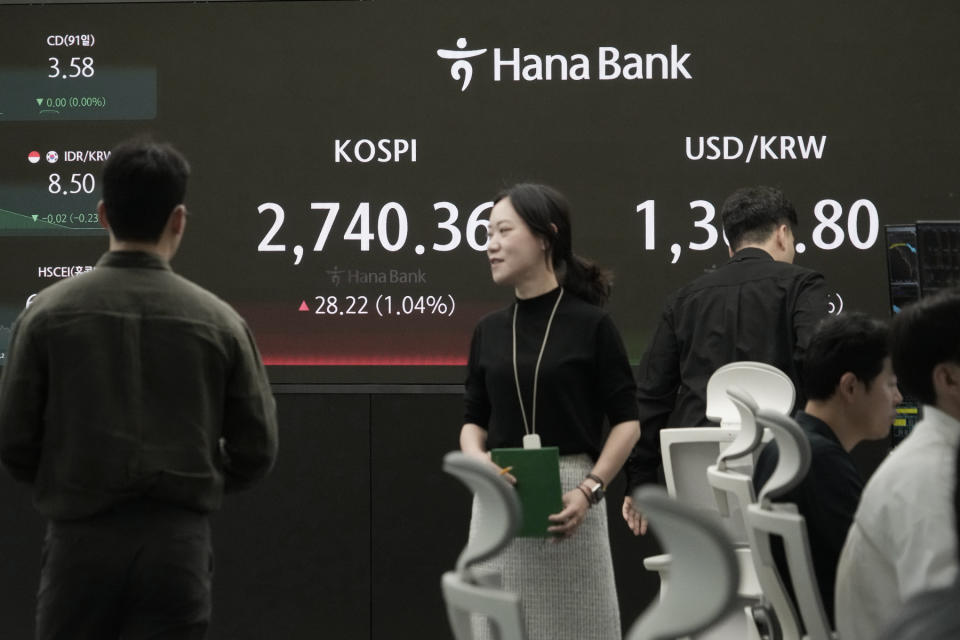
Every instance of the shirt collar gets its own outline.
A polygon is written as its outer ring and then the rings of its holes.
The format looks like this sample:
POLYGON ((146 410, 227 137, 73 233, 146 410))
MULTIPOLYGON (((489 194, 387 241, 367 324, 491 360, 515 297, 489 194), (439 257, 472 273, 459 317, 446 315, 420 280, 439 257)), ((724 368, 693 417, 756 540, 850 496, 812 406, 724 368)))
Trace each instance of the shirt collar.
POLYGON ((952 446, 957 446, 960 441, 960 421, 943 411, 934 406, 925 404, 922 409, 923 411, 923 416, 922 420, 918 422, 914 429, 930 430, 936 432, 946 442, 952 446))
POLYGON ((762 249, 755 247, 747 247, 739 250, 734 255, 729 261, 730 263, 748 260, 760 260, 773 261, 774 259, 769 253, 762 249))
POLYGON ((96 265, 98 267, 141 268, 148 268, 172 271, 168 262, 156 254, 138 251, 109 251, 101 256, 96 265))
POLYGON ((796 420, 804 430, 814 433, 828 439, 833 442, 842 447, 842 444, 830 426, 822 420, 801 410, 796 413, 796 420))
POLYGON ((543 307, 551 307, 556 301, 559 295, 562 287, 558 286, 547 292, 531 298, 523 299, 515 298, 515 302, 520 308, 529 309, 535 309, 543 307))

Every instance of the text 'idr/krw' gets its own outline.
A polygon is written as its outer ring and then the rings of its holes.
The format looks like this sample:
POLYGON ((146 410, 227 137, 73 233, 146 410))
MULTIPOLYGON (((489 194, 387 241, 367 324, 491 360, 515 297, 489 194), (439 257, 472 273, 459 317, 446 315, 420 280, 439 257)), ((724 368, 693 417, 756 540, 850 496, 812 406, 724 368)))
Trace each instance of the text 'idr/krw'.
POLYGON ((677 44, 672 44, 668 53, 621 53, 617 47, 602 46, 598 48, 595 67, 591 68, 591 60, 586 54, 578 53, 570 55, 556 54, 521 54, 520 48, 513 48, 511 53, 503 53, 500 48, 493 49, 494 80, 499 82, 504 77, 513 81, 570 80, 589 80, 594 77, 599 80, 693 79, 685 65, 692 54, 685 51, 681 56, 677 44))

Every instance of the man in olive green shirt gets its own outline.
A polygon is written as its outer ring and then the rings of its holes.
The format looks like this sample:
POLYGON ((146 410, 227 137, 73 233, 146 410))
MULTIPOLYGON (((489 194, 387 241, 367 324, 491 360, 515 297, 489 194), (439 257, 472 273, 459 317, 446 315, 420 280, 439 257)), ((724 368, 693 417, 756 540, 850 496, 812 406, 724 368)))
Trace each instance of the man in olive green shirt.
POLYGON ((246 487, 265 477, 274 463, 277 447, 275 404, 254 340, 242 318, 224 301, 171 271, 169 264, 185 231, 187 210, 183 204, 189 168, 182 156, 170 146, 134 140, 114 149, 104 168, 100 221, 110 233, 110 248, 94 270, 60 282, 40 292, 14 325, 7 364, 0 379, 0 460, 16 479, 32 484, 36 508, 49 519, 38 598, 37 638, 204 638, 210 615, 212 564, 208 513, 220 507, 223 492, 246 487))

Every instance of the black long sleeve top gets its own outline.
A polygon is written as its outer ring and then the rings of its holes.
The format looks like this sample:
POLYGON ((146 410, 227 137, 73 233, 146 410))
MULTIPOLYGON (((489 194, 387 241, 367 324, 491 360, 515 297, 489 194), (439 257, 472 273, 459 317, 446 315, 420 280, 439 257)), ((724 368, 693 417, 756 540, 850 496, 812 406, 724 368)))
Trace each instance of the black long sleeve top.
MULTIPOLYGON (((638 418, 634 382, 622 340, 609 315, 601 309, 565 291, 557 309, 542 357, 537 392, 536 432, 541 436, 543 446, 558 446, 561 455, 586 453, 596 459, 602 447, 604 416, 613 425, 638 418)), ((472 338, 465 390, 465 422, 475 424, 487 430, 487 448, 521 447, 524 429, 512 361, 512 320, 515 305, 517 309, 517 358, 520 387, 528 420, 532 421, 534 371, 549 317, 560 292, 559 288, 537 297, 516 301, 513 305, 484 317, 477 326, 472 338)))
POLYGON ((700 277, 676 292, 667 300, 659 325, 642 359, 637 383, 641 428, 641 437, 625 467, 628 478, 628 491, 644 483, 656 482, 661 461, 659 432, 661 428, 712 425, 706 418, 706 386, 710 376, 722 365, 739 360, 761 361, 778 367, 790 377, 798 391, 797 406, 803 406, 798 365, 816 325, 827 313, 827 295, 824 277, 816 271, 776 260, 760 248, 743 248, 718 269, 700 277))

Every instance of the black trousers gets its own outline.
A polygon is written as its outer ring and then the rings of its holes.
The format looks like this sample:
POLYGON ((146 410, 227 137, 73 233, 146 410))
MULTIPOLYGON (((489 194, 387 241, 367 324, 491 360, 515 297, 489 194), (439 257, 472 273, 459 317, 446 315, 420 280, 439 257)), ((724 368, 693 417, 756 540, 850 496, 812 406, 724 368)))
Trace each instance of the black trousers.
POLYGON ((211 591, 213 564, 209 519, 206 515, 152 501, 136 501, 122 505, 106 513, 75 521, 53 521, 48 524, 43 550, 37 608, 36 640, 191 640, 205 638, 211 612, 211 591))

